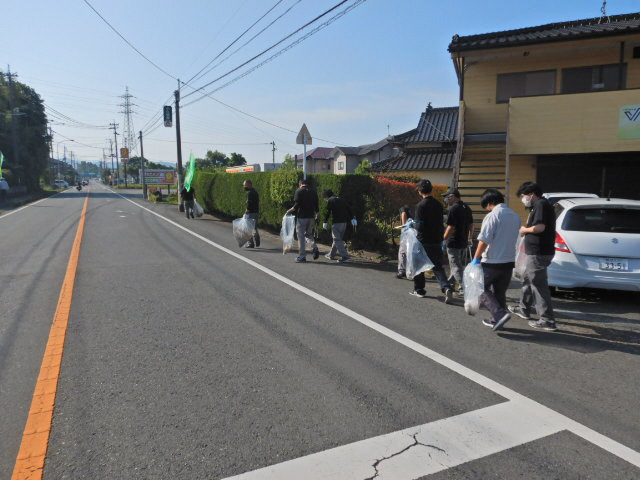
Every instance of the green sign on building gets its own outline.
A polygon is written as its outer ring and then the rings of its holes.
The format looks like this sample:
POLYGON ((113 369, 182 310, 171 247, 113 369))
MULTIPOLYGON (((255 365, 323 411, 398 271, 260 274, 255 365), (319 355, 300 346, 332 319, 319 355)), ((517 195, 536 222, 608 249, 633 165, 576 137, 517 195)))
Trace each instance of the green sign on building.
POLYGON ((640 105, 627 105, 620 108, 619 117, 619 121, 618 138, 623 139, 640 139, 640 105))

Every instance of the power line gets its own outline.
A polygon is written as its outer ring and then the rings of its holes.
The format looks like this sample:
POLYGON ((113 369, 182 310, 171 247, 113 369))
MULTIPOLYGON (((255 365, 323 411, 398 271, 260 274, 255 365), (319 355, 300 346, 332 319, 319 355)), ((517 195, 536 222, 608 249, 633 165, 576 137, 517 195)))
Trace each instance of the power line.
POLYGON ((200 91, 245 66, 253 61, 263 55, 309 26, 349 1, 350 0, 343 0, 332 7, 297 29, 293 32, 269 47, 245 62, 201 87, 188 94, 183 96, 183 99, 200 91))
POLYGON ((272 7, 250 26, 246 29, 228 45, 206 65, 186 82, 188 84, 193 80, 200 75, 200 73, 208 67, 246 34, 258 23, 264 18, 284 0, 278 0, 272 7))
POLYGON ((121 39, 135 51, 148 62, 161 72, 173 79, 176 80, 178 79, 160 67, 146 56, 132 44, 119 32, 90 4, 88 0, 83 0, 103 21, 106 25, 118 35, 121 39))

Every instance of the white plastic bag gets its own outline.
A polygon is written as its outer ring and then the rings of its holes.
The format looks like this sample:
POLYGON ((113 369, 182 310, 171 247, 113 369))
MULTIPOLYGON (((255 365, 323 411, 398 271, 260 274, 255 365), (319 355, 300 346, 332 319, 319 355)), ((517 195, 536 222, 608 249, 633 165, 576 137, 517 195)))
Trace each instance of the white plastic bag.
POLYGON ((197 217, 201 217, 204 215, 204 211, 201 205, 196 201, 194 201, 193 212, 196 218, 197 217))
POLYGON ((422 243, 418 240, 416 230, 412 228, 406 228, 401 235, 401 242, 404 242, 406 246, 406 276, 408 279, 412 279, 417 275, 428 270, 432 269, 434 265, 427 255, 422 243))
POLYGON ((294 241, 295 219, 295 215, 290 215, 284 214, 282 221, 282 226, 280 234, 283 242, 283 255, 291 251, 294 241))
POLYGON ((524 236, 519 236, 517 241, 516 246, 515 267, 513 271, 513 277, 521 280, 523 278, 526 266, 527 255, 525 254, 524 236))
POLYGON ((468 264, 463 273, 464 295, 464 304, 466 312, 471 315, 475 315, 479 310, 480 304, 479 297, 484 291, 484 274, 482 266, 479 264, 476 265, 468 264))
POLYGON ((252 236, 255 229, 255 219, 251 219, 243 217, 233 220, 233 232, 234 236, 240 248, 247 243, 252 236))

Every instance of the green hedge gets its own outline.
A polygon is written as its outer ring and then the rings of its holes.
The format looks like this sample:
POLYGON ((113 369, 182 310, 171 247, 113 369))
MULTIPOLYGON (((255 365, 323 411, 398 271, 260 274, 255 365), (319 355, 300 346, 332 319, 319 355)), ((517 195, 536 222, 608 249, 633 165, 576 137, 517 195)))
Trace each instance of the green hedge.
MULTIPOLYGON (((241 186, 245 179, 251 180, 260 197, 260 210, 258 222, 260 226, 279 231, 284 213, 292 206, 294 193, 302 174, 298 170, 239 174, 215 173, 198 171, 192 184, 196 192, 197 199, 207 211, 235 218, 243 215, 246 205, 246 193, 241 186)), ((352 232, 349 227, 346 239, 350 241, 352 249, 372 249, 385 254, 389 247, 388 235, 371 212, 371 204, 373 197, 374 181, 369 175, 357 175, 309 174, 310 185, 318 193, 321 219, 325 217, 327 204, 321 197, 321 191, 329 189, 346 200, 358 221, 357 232, 352 232)), ((331 243, 330 231, 323 231, 319 229, 320 242, 331 243)))

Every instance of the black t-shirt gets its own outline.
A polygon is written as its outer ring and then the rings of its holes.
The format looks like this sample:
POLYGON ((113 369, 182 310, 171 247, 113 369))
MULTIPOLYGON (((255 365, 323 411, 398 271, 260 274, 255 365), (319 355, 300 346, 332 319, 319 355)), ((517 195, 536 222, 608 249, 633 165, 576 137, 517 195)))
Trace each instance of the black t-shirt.
POLYGON ((555 255, 555 250, 554 246, 556 229, 555 227, 556 221, 554 210, 548 201, 544 198, 538 198, 533 204, 527 221, 526 226, 529 227, 539 224, 545 224, 545 230, 541 233, 536 234, 532 233, 526 234, 524 238, 525 252, 528 255, 555 255))
POLYGON ((414 216, 413 209, 410 208, 406 206, 404 206, 399 209, 400 214, 405 213, 406 213, 408 218, 412 220, 414 216))
POLYGON ((294 208, 298 218, 313 218, 319 211, 317 195, 315 191, 305 186, 296 190, 294 197, 294 208))
POLYGON ((328 221, 329 216, 331 216, 334 224, 337 223, 347 223, 351 216, 351 211, 348 205, 345 200, 339 197, 334 195, 328 199, 327 206, 327 214, 324 221, 328 221))
POLYGON ((455 228, 452 235, 447 239, 447 248, 454 248, 458 249, 467 247, 469 233, 470 227, 473 222, 473 218, 471 210, 468 206, 461 201, 459 201, 452 205, 449 210, 446 224, 455 228))
POLYGON ((250 188, 247 192, 247 208, 246 206, 247 213, 259 213, 259 196, 257 192, 254 188, 250 188))
POLYGON ((184 187, 181 192, 182 197, 183 201, 193 202, 195 198, 195 192, 194 188, 191 188, 188 192, 184 187))
POLYGON ((424 244, 430 245, 441 244, 444 232, 443 215, 444 210, 442 204, 434 198, 430 196, 422 199, 416 206, 414 220, 419 240, 424 244))

